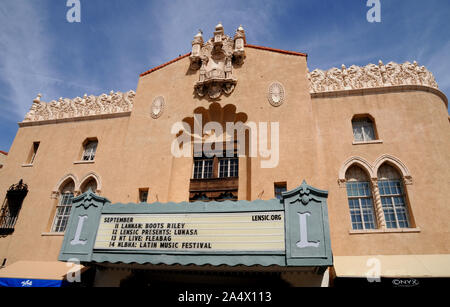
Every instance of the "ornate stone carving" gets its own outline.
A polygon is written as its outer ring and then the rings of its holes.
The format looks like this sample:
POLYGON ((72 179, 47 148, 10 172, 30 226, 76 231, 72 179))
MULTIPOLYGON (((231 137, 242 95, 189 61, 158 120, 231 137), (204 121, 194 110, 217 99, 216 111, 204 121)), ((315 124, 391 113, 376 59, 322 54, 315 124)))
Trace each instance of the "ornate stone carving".
POLYGON ((151 117, 155 119, 159 118, 163 113, 164 109, 165 103, 164 97, 160 96, 157 96, 153 101, 151 109, 151 117))
POLYGON ((132 90, 126 93, 110 91, 109 95, 103 94, 97 97, 84 95, 83 98, 79 97, 72 99, 62 98, 46 103, 41 101, 42 94, 38 94, 37 98, 34 100, 29 112, 25 116, 24 122, 40 121, 82 117, 97 115, 128 112, 132 111, 135 92, 132 90))
POLYGON ((371 178, 372 185, 374 192, 374 196, 373 194, 374 199, 375 211, 378 223, 381 228, 386 228, 386 223, 380 195, 378 183, 378 179, 376 178, 371 178))
POLYGON ((270 104, 275 107, 281 106, 283 104, 285 96, 285 92, 284 88, 282 84, 278 82, 274 82, 269 86, 268 93, 268 99, 270 104))
POLYGON ((204 44, 201 30, 195 37, 192 43, 192 52, 190 57, 191 65, 190 69, 199 70, 199 81, 194 84, 195 91, 199 97, 203 97, 207 95, 210 99, 217 99, 224 93, 229 96, 233 91, 238 81, 233 76, 233 64, 242 65, 245 58, 245 32, 241 25, 238 29, 234 39, 224 34, 224 30, 222 24, 217 24, 213 37, 204 44))
POLYGON ((338 91, 359 89, 372 88, 378 88, 390 86, 415 85, 419 85, 426 86, 438 89, 438 86, 432 73, 427 70, 424 66, 420 66, 414 61, 413 63, 407 62, 403 64, 399 64, 392 62, 385 65, 380 60, 378 65, 372 64, 362 67, 353 65, 347 69, 344 64, 340 69, 335 68, 325 71, 318 69, 311 72, 307 72, 307 76, 310 83, 310 93, 316 93, 338 91))

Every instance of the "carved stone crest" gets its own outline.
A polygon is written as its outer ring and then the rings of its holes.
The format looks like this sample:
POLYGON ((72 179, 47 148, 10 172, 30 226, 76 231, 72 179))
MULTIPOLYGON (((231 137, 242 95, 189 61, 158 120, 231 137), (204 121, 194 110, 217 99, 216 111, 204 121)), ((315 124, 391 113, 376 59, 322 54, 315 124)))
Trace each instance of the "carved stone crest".
POLYGON ((155 119, 159 118, 163 113, 164 109, 165 103, 164 97, 160 96, 157 96, 153 101, 151 109, 151 117, 155 119))
POLYGON ((234 90, 238 80, 233 77, 233 64, 238 65, 242 65, 245 58, 245 33, 243 28, 239 26, 234 39, 224 34, 224 30, 222 24, 217 24, 214 34, 214 37, 205 43, 203 43, 203 38, 201 30, 195 37, 192 46, 192 52, 190 58, 192 70, 200 70, 199 80, 194 86, 196 94, 200 97, 208 96, 211 99, 217 99, 223 94, 230 95, 234 90))
POLYGON ((275 107, 281 106, 283 104, 285 96, 285 92, 284 88, 282 84, 278 82, 274 82, 269 86, 268 93, 268 99, 270 104, 275 107))

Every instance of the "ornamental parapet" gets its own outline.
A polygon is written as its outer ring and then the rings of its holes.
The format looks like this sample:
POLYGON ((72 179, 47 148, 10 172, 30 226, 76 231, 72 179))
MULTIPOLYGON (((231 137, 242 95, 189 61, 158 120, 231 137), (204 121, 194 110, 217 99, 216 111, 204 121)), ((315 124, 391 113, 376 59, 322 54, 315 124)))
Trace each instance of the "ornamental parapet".
POLYGON ((41 100, 42 95, 38 94, 37 98, 33 100, 33 104, 26 116, 22 124, 63 120, 64 121, 72 119, 82 119, 97 118, 106 115, 118 115, 131 112, 133 108, 135 93, 132 89, 125 93, 112 91, 108 94, 103 94, 99 96, 88 95, 84 94, 83 98, 79 97, 73 99, 63 98, 46 103, 41 100))
POLYGON ((438 90, 438 86, 432 73, 423 66, 419 66, 415 60, 413 63, 407 62, 400 64, 392 62, 385 65, 380 60, 378 65, 370 64, 364 67, 353 65, 348 68, 344 65, 340 68, 335 68, 325 71, 317 69, 311 72, 308 71, 307 76, 309 81, 311 94, 355 90, 366 89, 392 87, 397 86, 423 86, 432 88, 438 90))

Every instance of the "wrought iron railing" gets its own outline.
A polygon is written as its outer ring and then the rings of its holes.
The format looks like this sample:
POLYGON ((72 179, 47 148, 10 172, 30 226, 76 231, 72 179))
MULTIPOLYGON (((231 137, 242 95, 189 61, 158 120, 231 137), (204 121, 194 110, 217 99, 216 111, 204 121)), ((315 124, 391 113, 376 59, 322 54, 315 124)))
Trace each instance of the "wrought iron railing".
POLYGON ((14 184, 8 189, 6 197, 2 206, 0 210, 0 235, 6 235, 11 234, 14 230, 15 225, 22 205, 22 203, 28 192, 28 187, 21 179, 18 184, 14 184))

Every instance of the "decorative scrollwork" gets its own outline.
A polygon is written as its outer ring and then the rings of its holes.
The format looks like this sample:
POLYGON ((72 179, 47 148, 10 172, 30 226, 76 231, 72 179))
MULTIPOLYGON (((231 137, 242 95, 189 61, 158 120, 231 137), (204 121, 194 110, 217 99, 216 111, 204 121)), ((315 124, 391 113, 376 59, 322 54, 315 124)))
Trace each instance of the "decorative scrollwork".
POLYGON ((401 64, 391 62, 385 65, 380 60, 378 65, 372 64, 362 67, 353 65, 348 68, 344 65, 339 69, 335 68, 325 71, 319 69, 306 73, 309 81, 311 93, 317 93, 358 89, 377 88, 390 86, 413 85, 419 85, 426 86, 438 89, 438 86, 432 73, 427 70, 424 66, 419 66, 415 60, 413 63, 408 62, 401 64))
POLYGON ((79 97, 72 99, 62 98, 46 103, 41 101, 42 94, 38 94, 37 98, 34 100, 29 112, 25 116, 24 122, 52 120, 90 116, 96 115, 120 113, 128 112, 132 111, 135 96, 135 92, 131 90, 126 93, 110 91, 109 95, 103 94, 97 97, 84 95, 83 98, 79 97))

